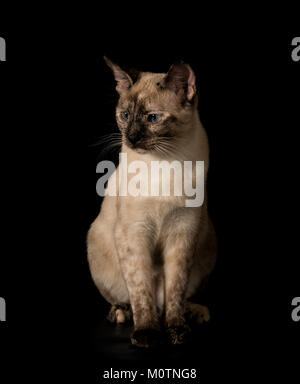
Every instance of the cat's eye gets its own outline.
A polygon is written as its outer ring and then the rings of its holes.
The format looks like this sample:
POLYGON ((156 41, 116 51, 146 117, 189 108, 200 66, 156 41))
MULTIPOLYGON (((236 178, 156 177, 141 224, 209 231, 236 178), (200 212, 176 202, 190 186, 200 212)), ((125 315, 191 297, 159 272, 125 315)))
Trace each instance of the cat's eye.
POLYGON ((121 114, 122 118, 127 121, 128 121, 130 116, 128 112, 127 111, 123 111, 121 114))
POLYGON ((148 121, 152 123, 154 123, 154 124, 159 122, 161 118, 161 115, 157 114, 149 114, 148 117, 148 121))

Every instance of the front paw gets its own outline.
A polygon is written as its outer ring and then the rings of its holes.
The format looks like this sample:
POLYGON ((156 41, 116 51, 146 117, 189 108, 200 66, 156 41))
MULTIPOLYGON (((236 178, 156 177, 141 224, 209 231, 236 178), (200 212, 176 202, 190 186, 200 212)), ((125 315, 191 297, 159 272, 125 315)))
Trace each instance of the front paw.
POLYGON ((171 326, 167 327, 166 331, 168 339, 168 341, 172 344, 183 344, 188 342, 190 338, 191 334, 191 330, 189 326, 186 324, 184 324, 180 326, 171 326))
POLYGON ((155 345, 159 343, 161 338, 161 334, 159 330, 157 329, 138 329, 133 332, 131 336, 131 340, 132 344, 138 347, 149 348, 147 347, 151 346, 155 345))

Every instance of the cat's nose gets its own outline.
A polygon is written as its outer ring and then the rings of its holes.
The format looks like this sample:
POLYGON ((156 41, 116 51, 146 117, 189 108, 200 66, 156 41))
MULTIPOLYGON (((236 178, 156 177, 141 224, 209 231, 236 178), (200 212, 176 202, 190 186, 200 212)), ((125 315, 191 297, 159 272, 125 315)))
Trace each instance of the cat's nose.
POLYGON ((140 141, 141 137, 138 133, 133 133, 135 134, 131 134, 127 136, 127 138, 132 145, 135 145, 140 141))

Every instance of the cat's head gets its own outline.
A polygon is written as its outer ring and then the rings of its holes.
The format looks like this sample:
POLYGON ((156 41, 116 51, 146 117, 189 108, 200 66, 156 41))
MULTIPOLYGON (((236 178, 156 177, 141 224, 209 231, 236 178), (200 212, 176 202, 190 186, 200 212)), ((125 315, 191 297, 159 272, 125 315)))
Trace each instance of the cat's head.
POLYGON ((163 153, 171 152, 176 148, 175 143, 182 138, 189 135, 190 123, 193 118, 196 107, 197 109, 195 74, 189 65, 184 63, 174 64, 170 69, 167 74, 163 74, 144 72, 135 72, 134 75, 128 73, 105 57, 106 64, 112 69, 117 84, 116 88, 120 96, 116 110, 116 118, 118 126, 122 134, 124 143, 130 148, 140 153, 144 153, 149 151, 163 153))

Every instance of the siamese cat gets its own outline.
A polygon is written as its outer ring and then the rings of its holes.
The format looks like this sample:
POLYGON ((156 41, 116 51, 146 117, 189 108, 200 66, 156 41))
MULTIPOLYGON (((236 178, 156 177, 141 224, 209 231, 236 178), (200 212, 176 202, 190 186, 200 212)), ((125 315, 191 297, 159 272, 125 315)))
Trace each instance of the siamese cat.
MULTIPOLYGON (((204 201, 200 207, 185 207, 186 196, 141 196, 105 196, 100 213, 91 226, 88 235, 88 259, 92 278, 103 297, 112 305, 108 317, 111 322, 122 323, 133 318, 134 326, 130 341, 136 346, 147 347, 160 338, 162 329, 171 344, 180 344, 186 341, 190 333, 189 318, 194 319, 198 323, 209 320, 210 316, 208 308, 188 300, 194 297, 202 283, 214 268, 217 250, 215 231, 207 211, 206 187, 204 201)), ((152 161, 168 160, 191 161, 204 161, 204 179, 206 183, 209 160, 209 147, 206 133, 200 121, 197 106, 196 80, 194 72, 188 64, 180 63, 172 65, 167 74, 142 72, 136 73, 134 77, 123 70, 116 64, 105 58, 106 62, 113 72, 117 84, 116 89, 120 96, 116 110, 116 120, 122 136, 122 152, 127 154, 128 163, 139 160, 148 164, 152 161)), ((195 174, 194 169, 190 176, 194 183, 195 174)), ((121 171, 119 163, 116 174, 121 171)))

